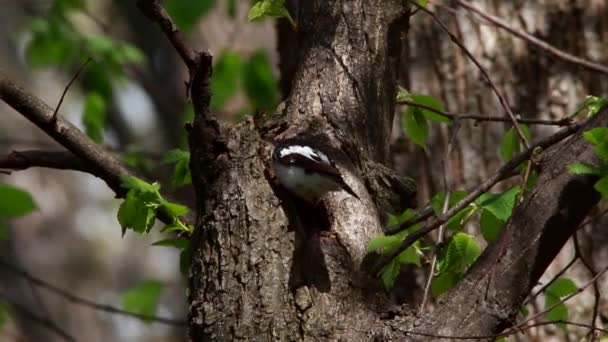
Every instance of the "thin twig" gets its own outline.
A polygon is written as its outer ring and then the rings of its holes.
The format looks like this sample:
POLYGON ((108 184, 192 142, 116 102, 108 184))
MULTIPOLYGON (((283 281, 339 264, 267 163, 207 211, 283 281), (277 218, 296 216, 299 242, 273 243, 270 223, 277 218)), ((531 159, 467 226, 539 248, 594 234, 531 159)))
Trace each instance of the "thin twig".
POLYGON ((90 62, 93 59, 89 57, 87 60, 80 65, 76 72, 71 79, 64 89, 56 107, 54 109, 51 121, 54 124, 58 123, 57 122, 57 117, 59 109, 63 102, 64 98, 67 93, 68 90, 84 69, 90 62))
MULTIPOLYGON (((449 176, 451 170, 450 161, 450 154, 460 126, 460 121, 457 119, 449 129, 448 139, 444 156, 442 161, 443 169, 443 177, 444 199, 441 213, 445 214, 449 207, 451 183, 449 176)), ((432 259, 426 284, 424 290, 423 297, 418 314, 423 314, 430 289, 437 262, 437 257, 439 250, 443 244, 445 225, 445 223, 439 226, 438 239, 432 251, 432 259)))
MULTIPOLYGON (((407 236, 400 244, 389 253, 380 257, 372 268, 372 274, 377 274, 383 267, 420 238, 437 228, 478 198, 481 195, 486 192, 523 162, 531 157, 536 148, 546 148, 564 139, 572 134, 585 125, 587 121, 583 121, 564 128, 552 135, 543 139, 517 155, 512 159, 497 170, 494 174, 479 185, 464 198, 453 206, 445 213, 432 221, 420 229, 407 236)), ((402 225, 403 230, 408 227, 402 225)))
POLYGON ((550 325, 562 324, 588 328, 604 333, 608 333, 608 330, 596 327, 592 327, 587 324, 569 321, 559 320, 555 320, 553 321, 547 321, 530 324, 524 326, 516 329, 512 328, 498 334, 488 335, 475 335, 467 336, 449 335, 445 335, 413 331, 404 331, 404 335, 415 335, 419 336, 437 338, 459 340, 494 339, 511 335, 536 327, 550 325))
MULTIPOLYGON (((596 277, 597 273, 591 263, 582 252, 579 245, 577 233, 576 231, 573 236, 573 241, 575 249, 575 254, 581 261, 592 277, 596 277)), ((591 326, 595 327, 598 315, 601 293, 598 286, 597 282, 593 282, 594 298, 594 304, 591 322, 591 326)), ((589 332, 592 333, 591 339, 590 341, 592 342, 596 340, 596 336, 592 330, 589 332)))
POLYGON ((77 158, 74 154, 68 151, 53 151, 31 150, 27 150, 23 151, 13 151, 7 156, 3 158, 0 158, 0 169, 19 170, 24 170, 33 167, 38 167, 67 170, 74 170, 88 173, 92 173, 91 168, 84 164, 81 159, 77 158))
POLYGON ((608 266, 607 266, 593 277, 589 281, 572 293, 566 296, 559 301, 539 312, 529 317, 522 322, 517 324, 513 329, 516 329, 523 326, 527 323, 552 310, 559 305, 564 303, 573 297, 584 291, 584 290, 590 286, 595 282, 604 274, 608 271, 608 266))
POLYGON ((525 147, 529 148, 529 143, 520 126, 515 115, 512 111, 507 100, 499 90, 490 77, 488 73, 482 65, 464 45, 449 29, 434 13, 418 3, 419 2, 411 0, 411 3, 432 17, 450 37, 450 38, 467 56, 477 67, 488 83, 490 87, 496 95, 501 105, 505 110, 511 120, 520 139, 525 147))
POLYGON ((28 309, 6 296, 3 292, 0 291, 0 300, 5 302, 10 305, 11 308, 18 312, 31 321, 44 327, 55 334, 63 340, 73 342, 77 340, 71 336, 71 335, 50 321, 35 314, 28 309))
MULTIPOLYGON (((427 105, 407 100, 402 100, 395 102, 398 104, 416 107, 428 110, 452 120, 461 119, 467 119, 484 122, 511 122, 510 118, 502 116, 489 116, 477 114, 462 114, 444 111, 435 108, 427 105)), ((519 123, 534 125, 568 126, 573 122, 572 118, 566 118, 558 120, 530 119, 516 118, 519 123)))
POLYGON ((540 294, 544 292, 552 283, 560 277, 575 263, 579 256, 575 255, 568 264, 564 267, 556 274, 545 284, 538 290, 533 294, 531 294, 528 298, 523 304, 523 305, 527 305, 528 304, 533 300, 540 294))
POLYGON ((598 63, 575 56, 555 47, 540 39, 522 30, 517 29, 511 26, 505 21, 493 15, 487 13, 478 8, 471 5, 471 4, 461 0, 456 0, 456 3, 461 6, 478 15, 494 25, 507 31, 517 37, 522 39, 528 43, 537 47, 551 55, 563 61, 605 74, 608 74, 608 67, 598 63))
POLYGON ((100 304, 87 299, 76 296, 67 291, 53 285, 33 276, 11 264, 0 259, 0 267, 2 267, 19 277, 26 279, 36 285, 46 290, 66 299, 71 302, 100 311, 126 316, 128 316, 148 321, 152 321, 169 325, 182 326, 186 326, 187 322, 181 320, 145 315, 125 311, 109 305, 100 304))

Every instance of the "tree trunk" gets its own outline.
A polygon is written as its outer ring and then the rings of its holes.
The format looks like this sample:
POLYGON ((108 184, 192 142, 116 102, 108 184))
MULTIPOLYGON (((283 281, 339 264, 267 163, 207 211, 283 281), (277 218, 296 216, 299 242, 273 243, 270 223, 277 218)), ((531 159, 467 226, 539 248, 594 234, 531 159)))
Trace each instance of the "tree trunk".
MULTIPOLYGON (((236 127, 219 129, 225 140, 216 143, 221 151, 209 167, 218 173, 199 182, 208 188, 204 198, 199 197, 199 217, 190 277, 191 333, 192 340, 298 340, 341 339, 351 341, 366 341, 382 332, 374 306, 385 306, 385 295, 364 290, 370 286, 378 288, 376 282, 369 284, 358 268, 366 253, 366 242, 382 231, 375 204, 365 188, 371 170, 406 187, 410 186, 378 164, 387 160, 401 43, 407 28, 408 12, 403 1, 319 1, 304 1, 299 8, 299 61, 292 90, 284 114, 277 114, 270 123, 246 121, 236 127), (273 140, 295 135, 322 141, 332 146, 339 166, 346 175, 346 180, 361 197, 360 201, 341 193, 332 194, 322 205, 327 208, 326 227, 318 240, 322 253, 322 270, 307 269, 306 263, 299 269, 291 262, 302 237, 290 228, 290 223, 273 189, 268 171, 273 140), (329 286, 300 286, 296 278, 307 278, 309 272, 327 272, 329 286)), ((387 184, 373 190, 390 205, 403 206, 407 199, 400 190, 387 184)), ((323 211, 314 207, 309 215, 323 215, 323 211)), ((198 135, 196 128, 191 134, 198 135)))
MULTIPOLYGON (((490 246, 457 287, 447 294, 435 314, 418 318, 408 315, 407 308, 397 306, 375 278, 362 271, 369 239, 381 232, 386 212, 398 213, 408 205, 413 192, 412 185, 387 168, 390 136, 395 106, 396 83, 399 76, 402 44, 410 19, 407 2, 398 0, 314 1, 300 1, 296 19, 299 24, 297 66, 291 86, 283 84, 283 89, 291 91, 283 111, 267 121, 259 117, 245 121, 235 127, 210 126, 216 134, 205 134, 203 122, 195 122, 190 133, 193 179, 197 192, 197 231, 192 240, 193 255, 190 273, 190 338, 195 341, 256 340, 341 340, 345 341, 400 340, 420 337, 412 332, 451 336, 492 334, 510 325, 515 313, 532 286, 598 198, 592 187, 592 179, 570 176, 565 171, 565 162, 595 162, 593 153, 579 136, 543 154, 543 168, 538 187, 515 214, 501 246, 490 246), (339 193, 329 195, 319 207, 300 209, 274 184, 270 161, 273 141, 298 135, 331 146, 332 156, 361 200, 339 193), (307 217, 315 217, 316 227, 306 227, 319 232, 311 245, 299 227, 307 217), (562 227, 559 236, 549 236, 557 227, 562 227), (586 196, 578 203, 568 197, 586 196), (487 287, 490 298, 483 297, 487 287)), ((603 114, 592 124, 605 125, 607 114, 603 114)))

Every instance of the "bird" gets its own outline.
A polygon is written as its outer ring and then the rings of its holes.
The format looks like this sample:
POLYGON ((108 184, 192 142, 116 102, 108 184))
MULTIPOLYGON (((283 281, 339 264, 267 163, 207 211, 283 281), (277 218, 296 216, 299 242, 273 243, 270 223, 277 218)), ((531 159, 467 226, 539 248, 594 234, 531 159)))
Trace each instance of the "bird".
POLYGON ((279 183, 291 193, 308 202, 315 204, 328 192, 344 190, 352 196, 358 199, 360 198, 345 181, 341 172, 336 166, 335 162, 329 157, 327 152, 322 151, 318 144, 313 145, 301 139, 293 138, 280 141, 276 143, 272 155, 272 162, 274 171, 279 183))

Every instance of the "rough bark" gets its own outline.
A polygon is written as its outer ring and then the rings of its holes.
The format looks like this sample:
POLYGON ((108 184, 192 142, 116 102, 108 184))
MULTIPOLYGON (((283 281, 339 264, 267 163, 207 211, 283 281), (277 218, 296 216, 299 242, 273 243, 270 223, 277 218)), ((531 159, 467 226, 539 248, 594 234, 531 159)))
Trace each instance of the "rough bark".
MULTIPOLYGON (((521 302, 580 221, 598 198, 592 187, 592 179, 567 175, 564 165, 574 161, 594 161, 593 150, 578 136, 543 154, 539 185, 518 210, 501 245, 491 245, 464 279, 448 294, 434 313, 417 319, 407 315, 407 309, 395 306, 374 280, 359 271, 369 239, 381 231, 383 211, 398 212, 411 198, 399 195, 398 183, 411 196, 411 185, 381 165, 387 161, 402 38, 408 27, 408 13, 403 1, 336 1, 301 1, 298 13, 298 65, 284 112, 267 122, 248 120, 235 127, 213 126, 218 139, 205 141, 200 123, 193 126, 191 137, 193 180, 198 192, 197 234, 192 239, 193 256, 190 274, 190 335, 193 340, 329 340, 362 341, 416 338, 407 331, 418 331, 449 335, 481 335, 494 333, 510 324, 521 302), (329 146, 348 183, 361 196, 361 202, 338 192, 322 202, 325 211, 313 208, 295 213, 321 216, 320 222, 326 221, 318 239, 321 270, 307 268, 306 260, 296 263, 301 256, 298 247, 306 246, 289 207, 289 201, 273 183, 269 162, 273 141, 296 135, 321 140, 329 146), (322 286, 317 283, 303 285, 293 279, 314 271, 325 271, 328 282, 322 286), (483 295, 492 274, 487 302, 483 295)), ((604 125, 608 115, 604 114, 594 123, 604 125)))
MULTIPOLYGON (((608 110, 602 113, 572 137, 543 153, 539 161, 540 174, 537 185, 516 210, 502 236, 489 245, 460 282, 440 299, 434 313, 418 318, 414 331, 447 336, 480 336, 496 334, 513 325, 521 305, 553 259, 578 228, 581 222, 599 200, 599 193, 592 187, 598 177, 568 174, 566 165, 577 162, 599 165, 600 161, 594 150, 582 136, 582 132, 594 127, 608 125, 608 110)), ((419 339, 428 341, 428 336, 419 339)))
MULTIPOLYGON (((217 156, 204 168, 217 171, 197 181, 206 186, 205 198, 199 196, 198 234, 193 238, 194 252, 190 280, 190 309, 191 336, 193 340, 297 340, 342 339, 352 341, 366 341, 381 333, 376 306, 385 304, 385 296, 364 289, 377 286, 357 271, 365 254, 367 241, 382 230, 376 207, 365 186, 369 186, 374 194, 379 193, 380 203, 392 205, 395 212, 408 201, 412 191, 410 184, 376 163, 387 160, 401 41, 407 27, 408 13, 403 1, 306 1, 299 9, 299 61, 291 94, 288 99, 284 117, 279 116, 269 123, 246 122, 234 128, 221 128, 219 141, 215 141, 217 156), (301 286, 293 279, 312 271, 305 265, 297 268, 293 262, 296 246, 302 246, 302 236, 290 228, 290 223, 273 189, 268 167, 272 140, 298 135, 325 141, 344 173, 347 181, 361 197, 362 202, 339 192, 322 203, 326 209, 328 226, 317 228, 324 231, 317 242, 322 252, 320 261, 329 281, 329 287, 301 286), (361 174, 369 175, 371 169, 384 180, 375 182, 361 178, 361 174), (394 188, 394 184, 401 184, 405 189, 394 188)), ((324 215, 322 210, 313 209, 308 215, 324 215)), ((201 167, 202 158, 193 161, 193 168, 201 167)), ((196 123, 193 135, 199 135, 196 123)))

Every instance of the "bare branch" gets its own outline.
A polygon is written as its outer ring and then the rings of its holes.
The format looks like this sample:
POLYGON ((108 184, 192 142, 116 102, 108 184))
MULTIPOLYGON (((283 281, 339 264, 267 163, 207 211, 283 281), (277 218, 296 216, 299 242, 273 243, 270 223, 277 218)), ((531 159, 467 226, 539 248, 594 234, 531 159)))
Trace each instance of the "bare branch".
POLYGON ((457 4, 475 13, 496 26, 505 30, 517 37, 522 39, 528 43, 537 47, 549 54, 563 61, 605 74, 608 74, 608 67, 601 64, 578 57, 570 54, 553 46, 542 40, 537 38, 530 34, 522 30, 516 29, 500 18, 482 11, 466 2, 461 0, 456 0, 457 4))
POLYGON ((89 173, 93 173, 92 169, 88 167, 77 157, 72 153, 68 151, 54 151, 32 150, 28 150, 24 151, 12 151, 9 155, 4 158, 0 159, 0 169, 23 170, 33 167, 38 167, 67 170, 74 170, 89 173))
POLYGON ((19 277, 23 278, 36 285, 46 290, 66 299, 70 302, 104 312, 137 318, 143 320, 152 321, 164 324, 179 326, 186 326, 187 322, 181 320, 138 314, 125 311, 109 305, 100 304, 87 299, 76 296, 67 291, 57 287, 31 275, 27 272, 0 259, 0 267, 2 267, 19 277))
POLYGON ((11 307, 13 309, 34 323, 38 324, 46 328, 55 334, 63 340, 73 342, 77 340, 68 333, 49 320, 41 317, 35 314, 28 309, 13 300, 0 291, 0 301, 3 301, 9 304, 11 307))
POLYGON ((526 148, 529 148, 529 143, 522 130, 504 95, 500 92, 490 77, 488 73, 482 65, 464 45, 433 12, 429 10, 415 1, 409 1, 415 6, 429 15, 434 19, 449 36, 450 38, 467 56, 477 67, 488 83, 490 87, 496 95, 501 105, 505 110, 513 125, 520 139, 526 148))
MULTIPOLYGON (((89 173, 102 179, 116 193, 117 197, 125 197, 126 189, 121 186, 121 177, 135 175, 125 167, 118 158, 101 146, 92 141, 89 137, 60 115, 53 119, 54 110, 38 98, 10 80, 4 73, 0 72, 0 98, 36 125, 52 138, 82 160, 83 168, 87 169, 89 173)), ((158 219, 169 224, 173 222, 172 216, 161 209, 157 212, 158 219)), ((193 220, 191 216, 183 217, 184 224, 192 224, 193 220)))
POLYGON ((69 89, 73 83, 78 77, 80 74, 92 59, 88 58, 84 63, 82 63, 78 69, 64 89, 56 107, 53 113, 52 119, 54 123, 56 123, 56 119, 60 108, 66 94, 69 89))
MULTIPOLYGON (((467 119, 484 122, 511 122, 510 118, 502 116, 489 116, 477 114, 462 114, 443 111, 427 105, 407 100, 401 100, 396 102, 398 104, 411 106, 420 108, 431 111, 447 118, 454 120, 463 119, 467 119)), ((528 119, 522 118, 515 118, 520 123, 534 125, 566 126, 570 125, 573 122, 571 118, 566 118, 558 120, 528 119)))
MULTIPOLYGON (((516 156, 500 168, 491 176, 470 192, 467 196, 457 203, 446 212, 429 223, 422 228, 409 235, 395 248, 389 253, 379 258, 372 270, 372 274, 376 274, 387 264, 416 241, 420 238, 437 228, 478 198, 481 195, 486 192, 523 162, 529 159, 537 148, 546 148, 553 145, 569 136, 585 125, 587 121, 573 124, 538 142, 516 156)), ((408 226, 401 225, 401 231, 408 226)), ((390 232, 396 233, 399 231, 395 229, 390 232)))

